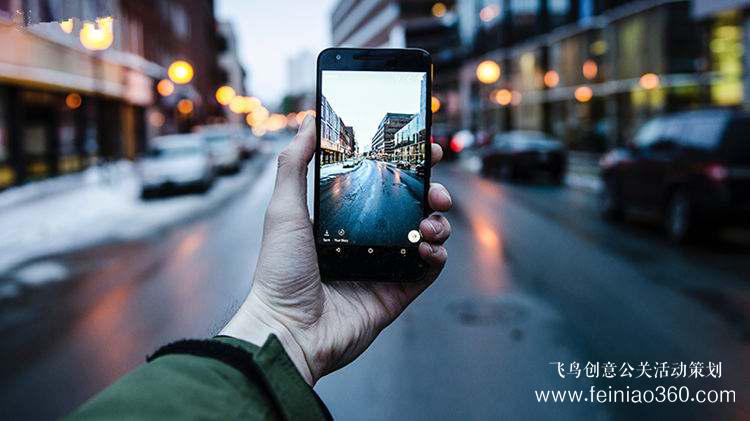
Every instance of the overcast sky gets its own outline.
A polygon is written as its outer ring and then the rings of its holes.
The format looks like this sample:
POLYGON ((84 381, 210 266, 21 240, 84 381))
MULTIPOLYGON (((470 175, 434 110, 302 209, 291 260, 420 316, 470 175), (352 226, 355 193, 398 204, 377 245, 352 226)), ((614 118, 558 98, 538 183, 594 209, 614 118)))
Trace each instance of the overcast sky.
POLYGON ((253 94, 258 96, 266 103, 278 104, 286 89, 286 62, 288 57, 301 50, 310 50, 317 56, 318 52, 330 45, 330 11, 337 0, 217 0, 216 12, 219 19, 233 21, 237 33, 241 59, 251 73, 252 86, 250 87, 253 94))
POLYGON ((419 110, 421 89, 420 82, 424 72, 381 72, 327 71, 323 73, 322 90, 334 111, 341 117, 347 126, 353 126, 356 140, 362 153, 370 150, 371 141, 383 116, 388 112, 394 113, 417 114, 419 110))

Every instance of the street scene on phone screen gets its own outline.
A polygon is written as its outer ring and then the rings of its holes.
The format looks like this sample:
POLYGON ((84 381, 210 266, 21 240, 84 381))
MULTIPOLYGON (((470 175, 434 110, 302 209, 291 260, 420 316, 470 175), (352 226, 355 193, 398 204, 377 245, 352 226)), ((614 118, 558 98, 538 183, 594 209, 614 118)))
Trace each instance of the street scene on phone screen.
POLYGON ((316 187, 321 199, 315 247, 419 247, 409 237, 422 220, 425 175, 446 187, 452 199, 446 264, 438 278, 352 363, 320 379, 314 388, 337 420, 745 420, 750 414, 750 0, 158 0, 0 0, 0 406, 3 420, 58 420, 145 362, 145 357, 171 341, 216 336, 248 294, 266 244, 299 249, 263 232, 278 173, 278 157, 306 119, 320 118, 320 156, 308 165, 307 200, 312 219, 316 187), (422 48, 431 54, 433 73, 329 71, 322 75, 321 108, 317 107, 316 57, 328 47, 422 48), (540 402, 538 396, 582 390, 585 399, 622 390, 657 391, 661 386, 687 403, 540 402), (737 396, 734 402, 701 403, 698 390, 709 396, 737 396), (443 159, 430 169, 424 152, 441 146, 443 159), (425 126, 426 106, 432 111, 432 125, 425 126))
POLYGON ((320 139, 320 180, 319 241, 324 244, 383 246, 411 245, 420 241, 415 232, 423 215, 427 102, 427 74, 418 72, 328 71, 323 71, 322 80, 320 139))

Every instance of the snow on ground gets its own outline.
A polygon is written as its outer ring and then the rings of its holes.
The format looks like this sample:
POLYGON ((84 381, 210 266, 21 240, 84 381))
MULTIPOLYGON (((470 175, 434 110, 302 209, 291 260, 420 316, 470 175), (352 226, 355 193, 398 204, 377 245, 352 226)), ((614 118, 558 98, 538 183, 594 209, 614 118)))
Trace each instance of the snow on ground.
MULTIPOLYGON (((0 275, 24 262, 41 257, 97 244, 105 241, 130 240, 145 236, 171 224, 211 208, 249 183, 250 179, 246 171, 228 178, 220 178, 210 191, 203 195, 187 195, 147 201, 140 200, 140 183, 133 164, 121 163, 102 168, 93 168, 75 177, 29 184, 21 189, 0 194, 0 275)), ((29 275, 30 283, 35 283, 36 273, 29 275)), ((49 275, 49 268, 41 268, 49 275)))
POLYGON ((355 170, 361 163, 356 164, 353 168, 344 168, 342 163, 335 163, 333 164, 328 164, 321 166, 321 179, 325 179, 325 178, 346 173, 355 170))

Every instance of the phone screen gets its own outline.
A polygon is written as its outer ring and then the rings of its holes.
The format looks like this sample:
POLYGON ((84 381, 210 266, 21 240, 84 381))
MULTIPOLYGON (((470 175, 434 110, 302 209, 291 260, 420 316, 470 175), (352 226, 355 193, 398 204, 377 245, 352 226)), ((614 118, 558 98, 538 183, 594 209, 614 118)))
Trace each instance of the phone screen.
POLYGON ((321 76, 319 214, 318 243, 323 245, 342 246, 404 247, 415 246, 420 242, 419 224, 424 215, 427 133, 427 73, 398 71, 324 71, 321 76))

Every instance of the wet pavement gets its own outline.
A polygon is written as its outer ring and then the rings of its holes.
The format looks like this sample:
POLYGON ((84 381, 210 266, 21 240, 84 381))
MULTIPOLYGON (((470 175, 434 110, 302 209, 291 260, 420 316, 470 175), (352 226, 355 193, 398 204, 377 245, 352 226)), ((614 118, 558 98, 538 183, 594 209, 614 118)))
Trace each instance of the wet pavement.
MULTIPOLYGON (((650 222, 637 220, 610 226, 597 217, 595 196, 585 191, 534 184, 514 184, 484 179, 450 164, 436 169, 434 178, 451 189, 456 207, 449 215, 455 233, 449 242, 449 263, 438 281, 384 332, 358 361, 320 381, 316 388, 337 419, 654 419, 747 419, 750 370, 747 357, 750 334, 750 248, 745 243, 746 236, 732 232, 720 240, 688 247, 672 247, 650 222), (533 390, 605 388, 609 386, 641 388, 676 385, 699 389, 735 389, 736 404, 537 404, 533 390), (560 378, 552 362, 637 362, 646 361, 723 362, 721 379, 646 379, 560 378)), ((6 418, 52 419, 65 413, 139 363, 158 346, 174 339, 215 334, 248 290, 258 252, 264 209, 273 188, 274 167, 270 165, 243 191, 208 214, 138 241, 106 245, 38 262, 64 267, 70 279, 51 283, 1 305, 0 405, 6 418)))
POLYGON ((423 180, 418 177, 414 171, 401 169, 390 163, 365 159, 351 170, 321 178, 321 215, 320 228, 325 240, 345 240, 352 245, 410 245, 407 236, 410 231, 418 228, 423 212, 421 201, 424 194, 423 180))

